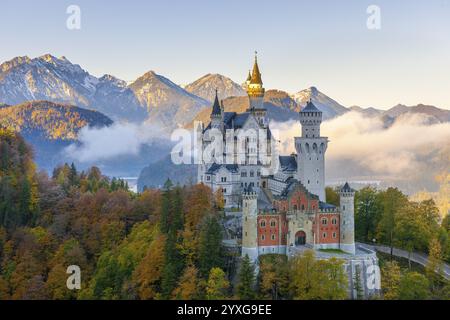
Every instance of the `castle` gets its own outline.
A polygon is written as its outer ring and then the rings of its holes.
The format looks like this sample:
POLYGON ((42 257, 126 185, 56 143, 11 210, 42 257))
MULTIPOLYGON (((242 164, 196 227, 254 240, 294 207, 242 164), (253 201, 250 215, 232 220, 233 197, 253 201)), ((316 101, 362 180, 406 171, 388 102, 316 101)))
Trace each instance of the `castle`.
POLYGON ((263 102, 265 91, 256 55, 253 70, 249 74, 245 84, 249 99, 249 108, 243 113, 225 112, 216 94, 208 126, 202 129, 202 148, 206 151, 213 141, 211 131, 215 130, 222 139, 223 150, 227 150, 227 144, 233 144, 231 163, 220 161, 215 156, 208 162, 202 162, 198 168, 198 181, 207 185, 214 191, 222 190, 226 208, 242 208, 242 255, 247 255, 255 262, 259 255, 267 253, 287 254, 287 247, 304 246, 317 249, 338 249, 353 254, 355 253, 354 233, 354 192, 347 183, 340 190, 340 207, 325 203, 325 153, 327 149, 328 139, 320 134, 322 114, 310 100, 299 114, 301 129, 301 137, 295 137, 296 154, 274 157, 272 136, 263 102), (263 144, 266 151, 265 155, 269 160, 264 164, 257 149, 263 144), (238 139, 240 133, 252 131, 257 133, 254 137, 238 139), (267 168, 277 161, 276 171, 268 175, 267 168), (227 140, 225 130, 231 130, 233 136, 227 140), (267 136, 260 143, 261 134, 267 136))

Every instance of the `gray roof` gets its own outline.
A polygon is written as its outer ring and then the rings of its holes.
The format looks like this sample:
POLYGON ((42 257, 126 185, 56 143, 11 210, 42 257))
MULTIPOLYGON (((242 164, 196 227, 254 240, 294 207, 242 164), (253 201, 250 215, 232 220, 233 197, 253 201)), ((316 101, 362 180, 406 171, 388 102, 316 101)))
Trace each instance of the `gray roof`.
POLYGON ((309 101, 308 101, 307 105, 300 111, 302 112, 320 112, 321 114, 321 111, 313 104, 311 100, 309 101))
POLYGON ((212 115, 220 115, 222 110, 221 109, 218 98, 217 91, 216 89, 215 101, 214 99, 214 101, 212 109, 212 115))
POLYGON ((322 202, 321 200, 319 203, 319 209, 335 209, 338 208, 334 205, 322 202))
POLYGON ((343 187, 342 187, 340 191, 343 192, 355 192, 355 190, 351 188, 349 184, 348 183, 347 181, 343 187))
POLYGON ((214 174, 220 169, 223 167, 229 171, 230 172, 234 173, 238 172, 238 165, 234 164, 219 164, 213 163, 209 169, 207 170, 206 174, 214 174))
MULTIPOLYGON (((224 112, 224 119, 223 121, 224 125, 224 129, 238 129, 242 128, 248 119, 251 114, 250 112, 237 113, 235 112, 224 112)), ((267 139, 271 139, 272 136, 270 128, 267 131, 267 139)), ((203 132, 205 132, 210 129, 211 129, 211 124, 210 122, 206 128, 205 128, 203 132)))
POLYGON ((288 197, 291 192, 297 188, 299 188, 309 197, 313 199, 317 199, 320 198, 316 195, 309 192, 306 188, 301 182, 297 180, 292 178, 293 179, 288 179, 288 184, 286 187, 278 197, 284 198, 288 197))
POLYGON ((294 155, 291 155, 287 156, 279 156, 279 160, 280 166, 282 171, 296 171, 297 169, 297 163, 296 159, 294 155))

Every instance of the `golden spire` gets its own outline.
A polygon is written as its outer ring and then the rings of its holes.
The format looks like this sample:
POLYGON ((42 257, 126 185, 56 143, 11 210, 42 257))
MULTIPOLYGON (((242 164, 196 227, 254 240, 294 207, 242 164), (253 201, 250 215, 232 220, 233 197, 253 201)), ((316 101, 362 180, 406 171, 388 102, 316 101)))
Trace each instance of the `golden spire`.
POLYGON ((258 84, 262 85, 261 73, 260 73, 257 60, 257 51, 255 51, 255 60, 252 73, 250 84, 258 84))
POLYGON ((249 82, 251 81, 251 73, 249 69, 248 74, 248 76, 246 81, 249 82))

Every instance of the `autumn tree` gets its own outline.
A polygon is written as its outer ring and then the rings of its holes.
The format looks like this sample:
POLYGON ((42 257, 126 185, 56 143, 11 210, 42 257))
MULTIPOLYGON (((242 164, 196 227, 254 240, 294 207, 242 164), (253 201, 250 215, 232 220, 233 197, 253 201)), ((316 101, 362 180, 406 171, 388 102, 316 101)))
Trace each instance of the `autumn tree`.
POLYGON ((145 256, 137 266, 133 273, 132 278, 137 288, 138 297, 143 300, 154 299, 159 296, 161 289, 161 279, 164 262, 164 250, 165 236, 159 234, 152 242, 147 251, 145 256))
POLYGON ((259 283, 259 291, 262 298, 277 300, 284 298, 289 298, 289 266, 286 255, 269 254, 260 257, 260 269, 258 277, 259 283))
POLYGON ((172 294, 175 299, 188 300, 192 300, 198 298, 198 280, 197 276, 198 272, 194 266, 188 266, 184 271, 181 277, 178 285, 175 289, 172 294))
POLYGON ((401 278, 401 271, 399 266, 396 261, 388 261, 381 269, 381 285, 384 299, 389 300, 394 300, 398 299, 399 293, 399 286, 401 278))
POLYGON ((313 250, 308 250, 301 256, 296 257, 292 260, 291 271, 291 285, 295 299, 306 300, 318 299, 333 300, 340 300, 347 298, 347 290, 348 282, 343 266, 343 261, 339 259, 333 258, 326 260, 316 260, 313 250))
POLYGON ((217 267, 213 267, 210 272, 207 283, 206 294, 206 298, 209 300, 217 300, 226 299, 228 296, 228 290, 230 286, 229 282, 226 277, 226 275, 222 269, 217 267))
POLYGON ((441 279, 443 270, 442 253, 441 247, 440 243, 438 239, 434 237, 430 240, 429 249, 428 261, 425 270, 427 277, 430 282, 431 286, 435 289, 438 283, 441 279))

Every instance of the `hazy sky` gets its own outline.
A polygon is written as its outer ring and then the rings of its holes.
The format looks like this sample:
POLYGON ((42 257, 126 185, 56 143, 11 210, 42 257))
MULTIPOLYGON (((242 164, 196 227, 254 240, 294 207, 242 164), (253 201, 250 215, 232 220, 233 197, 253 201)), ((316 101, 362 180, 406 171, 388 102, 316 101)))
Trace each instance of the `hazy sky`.
POLYGON ((135 0, 120 1, 94 0, 0 0, 0 62, 22 55, 37 56, 47 53, 67 58, 97 76, 110 73, 129 82, 151 69, 179 84, 186 84, 207 73, 221 73, 240 83, 244 80, 253 60, 253 51, 258 50, 261 71, 266 88, 277 88, 293 93, 312 85, 346 106, 356 105, 386 108, 399 103, 409 104, 426 103, 450 109, 450 0, 403 1, 397 0, 288 1, 188 0, 141 1, 135 0), (81 30, 68 30, 66 9, 71 3, 81 7, 81 30), (369 16, 366 10, 373 3, 381 8, 381 30, 369 30, 365 24, 369 16))

